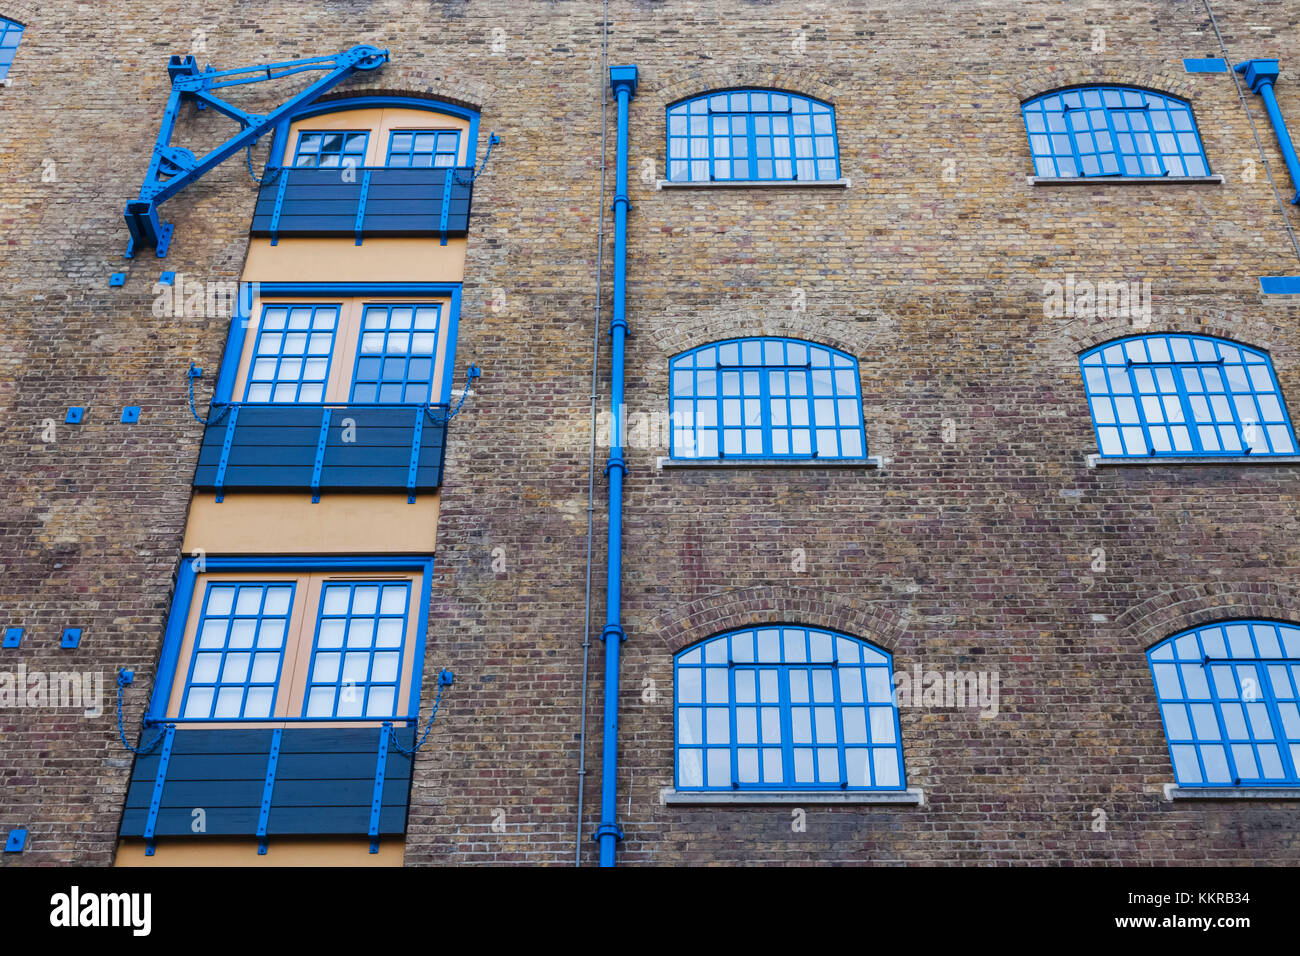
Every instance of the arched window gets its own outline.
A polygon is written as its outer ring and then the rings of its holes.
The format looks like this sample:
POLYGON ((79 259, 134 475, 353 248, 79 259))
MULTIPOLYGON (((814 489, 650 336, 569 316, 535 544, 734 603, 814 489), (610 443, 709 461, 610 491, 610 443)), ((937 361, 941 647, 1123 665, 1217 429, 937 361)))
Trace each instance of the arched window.
POLYGON ((864 641, 816 628, 783 625, 741 630, 714 637, 677 653, 674 664, 676 788, 680 790, 902 790, 905 786, 898 714, 893 692, 891 655, 864 641))
POLYGON ((858 367, 855 358, 835 349, 798 340, 778 338, 747 338, 713 343, 676 356, 670 364, 671 457, 693 459, 740 458, 862 458, 866 453, 858 367))
POLYGON ((1182 632, 1155 645, 1148 654, 1177 782, 1181 787, 1250 785, 1300 786, 1300 629, 1296 625, 1254 620, 1225 622, 1182 632))
POLYGON ((834 110, 829 104, 794 94, 768 90, 739 90, 706 94, 674 104, 667 111, 668 178, 670 182, 799 181, 836 180, 840 177, 834 110))
POLYGON ((1102 457, 1288 455, 1296 453, 1295 435, 1267 354, 1226 340, 1202 336, 1161 334, 1120 339, 1089 350, 1080 356, 1083 378, 1102 457))
POLYGON ((24 26, 0 16, 0 81, 4 80, 8 73, 24 30, 24 26))
POLYGON ((1129 87, 1091 86, 1045 93, 1023 102, 1022 109, 1029 137, 1035 175, 1043 177, 1205 177, 1211 173, 1189 104, 1172 96, 1129 87))

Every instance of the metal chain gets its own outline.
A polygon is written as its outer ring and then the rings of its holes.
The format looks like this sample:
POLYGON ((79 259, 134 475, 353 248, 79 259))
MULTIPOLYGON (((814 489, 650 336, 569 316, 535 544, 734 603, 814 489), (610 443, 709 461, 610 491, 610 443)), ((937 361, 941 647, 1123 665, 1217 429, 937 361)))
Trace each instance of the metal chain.
POLYGON ((500 138, 494 131, 489 136, 488 147, 482 164, 478 166, 471 178, 467 181, 461 177, 459 171, 453 170, 454 180, 461 185, 472 185, 486 169, 494 146, 500 142, 500 138))
MULTIPOLYGON (((412 755, 421 749, 428 737, 437 715, 445 688, 452 685, 452 673, 444 669, 439 672, 438 679, 438 690, 436 694, 429 720, 423 734, 410 750, 406 749, 398 742, 394 728, 390 726, 389 731, 392 744, 397 750, 406 755, 412 755)), ((416 727, 418 732, 418 720, 416 727)))
POLYGON ((230 405, 225 405, 209 419, 203 419, 197 412, 194 394, 194 383, 195 377, 192 373, 194 366, 193 362, 190 362, 190 371, 187 375, 187 380, 189 396, 189 406, 194 419, 205 427, 218 422, 229 410, 230 405))
POLYGON ((125 749, 139 756, 149 753, 162 739, 166 732, 166 724, 159 728, 159 732, 150 743, 139 748, 132 747, 127 740, 124 728, 123 699, 125 683, 119 676, 117 694, 116 714, 120 739, 125 749))
POLYGON ((431 410, 433 406, 429 406, 429 418, 436 424, 447 425, 460 411, 467 397, 470 388, 474 380, 481 376, 481 372, 477 366, 470 366, 467 375, 467 380, 461 395, 453 408, 444 416, 434 414, 431 410))

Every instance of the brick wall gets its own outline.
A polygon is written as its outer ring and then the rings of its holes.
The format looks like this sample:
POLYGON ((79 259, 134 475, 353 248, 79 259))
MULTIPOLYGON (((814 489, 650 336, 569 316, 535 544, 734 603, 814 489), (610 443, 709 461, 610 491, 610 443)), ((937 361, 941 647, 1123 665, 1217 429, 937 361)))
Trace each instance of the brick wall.
MULTIPOLYGON (((1300 854, 1289 804, 1168 804, 1159 788, 1173 779, 1143 651, 1156 639, 1220 616, 1300 617, 1296 466, 1087 469, 1095 444, 1076 365, 1079 350, 1132 330, 1126 320, 1049 320, 1042 313, 1045 280, 1150 280, 1154 330, 1209 332, 1270 350, 1293 416, 1300 413, 1300 339, 1296 306, 1262 301, 1255 278, 1298 268, 1230 77, 1183 73, 1182 57, 1221 56, 1200 3, 718 3, 611 2, 610 63, 637 62, 642 83, 631 109, 628 410, 666 412, 667 359, 711 339, 758 332, 819 339, 860 357, 869 449, 890 459, 883 471, 656 471, 663 448, 629 447, 625 531, 623 728, 619 807, 624 862, 1295 862, 1300 854), (664 808, 658 791, 672 782, 672 652, 720 630, 782 619, 846 630, 892 650, 898 668, 998 671, 1003 695, 996 719, 956 710, 903 709, 908 784, 926 790, 927 806, 809 809, 806 831, 793 832, 790 808, 664 808), (1069 82, 1149 84, 1191 99, 1218 185, 1033 187, 1019 98, 1069 82), (664 106, 709 88, 750 84, 787 86, 835 103, 846 190, 655 190, 663 171, 664 106)), ((187 361, 215 372, 225 340, 225 320, 155 317, 153 286, 163 268, 210 280, 236 277, 256 190, 236 158, 162 207, 178 228, 169 259, 124 261, 123 203, 137 191, 167 93, 165 55, 191 50, 217 68, 333 52, 361 42, 391 48, 393 63, 340 89, 426 92, 473 104, 504 140, 476 188, 457 365, 482 364, 485 374, 450 437, 426 680, 447 666, 459 677, 417 766, 407 848, 408 863, 565 862, 573 858, 580 721, 591 359, 600 196, 600 6, 593 3, 271 2, 216 4, 203 14, 161 16, 143 0, 5 8, 29 25, 0 105, 0 323, 0 625, 27 628, 22 649, 0 652, 0 667, 139 672, 126 712, 134 723, 150 686, 176 566, 200 430, 185 405, 187 361), (79 651, 56 648, 63 626, 85 628, 79 651), (61 425, 68 405, 90 406, 84 425, 61 425), (139 425, 117 423, 125 404, 145 407, 139 425), (108 274, 126 269, 127 285, 109 290, 108 274)), ((29 826, 29 851, 2 863, 111 862, 129 765, 110 712, 0 710, 0 827, 29 826)), ((1300 2, 1217 6, 1232 58, 1280 57, 1282 111, 1300 122, 1293 76, 1300 2)), ((599 791, 604 480, 598 475, 584 859, 589 862, 599 791)), ((202 150, 231 128, 212 113, 184 112, 177 140, 202 150)), ((1257 96, 1247 94, 1281 193, 1293 191, 1257 96)), ((289 85, 244 90, 250 109, 270 110, 289 85)))

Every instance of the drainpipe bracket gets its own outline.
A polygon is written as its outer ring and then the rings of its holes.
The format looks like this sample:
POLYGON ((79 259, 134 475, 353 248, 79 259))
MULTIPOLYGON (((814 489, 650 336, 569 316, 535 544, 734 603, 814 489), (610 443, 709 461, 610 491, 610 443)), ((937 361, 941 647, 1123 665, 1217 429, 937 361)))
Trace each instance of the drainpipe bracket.
POLYGON ((600 640, 606 640, 611 635, 617 635, 621 642, 627 640, 627 635, 620 624, 606 624, 600 635, 600 640))
POLYGON ((603 837, 612 835, 616 840, 621 841, 624 839, 624 831, 617 824, 611 823, 603 823, 598 826, 593 835, 593 840, 599 842, 603 837))
POLYGON ((630 208, 630 200, 627 194, 623 193, 618 193, 613 199, 611 206, 611 211, 617 211, 617 208, 621 203, 625 209, 630 208))
POLYGON ((605 476, 609 476, 612 470, 616 468, 620 470, 625 478, 628 473, 625 461, 621 456, 614 456, 610 458, 604 471, 605 476))

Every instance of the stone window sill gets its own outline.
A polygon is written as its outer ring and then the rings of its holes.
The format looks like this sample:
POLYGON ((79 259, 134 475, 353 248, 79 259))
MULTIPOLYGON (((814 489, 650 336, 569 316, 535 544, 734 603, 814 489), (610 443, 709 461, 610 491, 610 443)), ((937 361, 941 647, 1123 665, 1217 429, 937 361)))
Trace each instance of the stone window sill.
POLYGON ((739 189, 803 188, 846 189, 851 186, 851 178, 842 178, 834 180, 823 180, 801 181, 797 180, 761 181, 680 181, 658 180, 656 184, 656 190, 671 189, 739 189))
POLYGON ((680 459, 660 457, 656 460, 658 470, 669 469, 814 469, 827 468, 850 469, 884 469, 885 460, 879 456, 869 456, 864 458, 846 459, 792 459, 782 458, 680 459))
POLYGON ((1271 800, 1300 801, 1300 788, 1288 787, 1248 786, 1222 787, 1181 787, 1176 784, 1164 784, 1163 791, 1165 799, 1170 801, 1181 800, 1271 800))
POLYGON ((1281 455, 1202 457, 1161 457, 1129 458, 1105 457, 1098 454, 1089 454, 1087 458, 1087 464, 1090 469, 1105 467, 1143 466, 1147 467, 1169 465, 1185 466, 1190 465, 1210 466, 1231 465, 1293 465, 1300 464, 1300 455, 1281 455))
POLYGON ((780 791, 679 791, 667 786, 660 791, 661 803, 665 805, 698 806, 738 806, 783 805, 809 806, 818 805, 925 805, 924 790, 914 787, 903 791, 808 791, 802 792, 780 791))
POLYGON ((1027 182, 1033 186, 1072 186, 1106 184, 1131 185, 1179 183, 1177 184, 1221 184, 1225 181, 1222 175, 1215 174, 1208 176, 1171 176, 1159 177, 1119 176, 1063 177, 1027 176, 1027 182))

